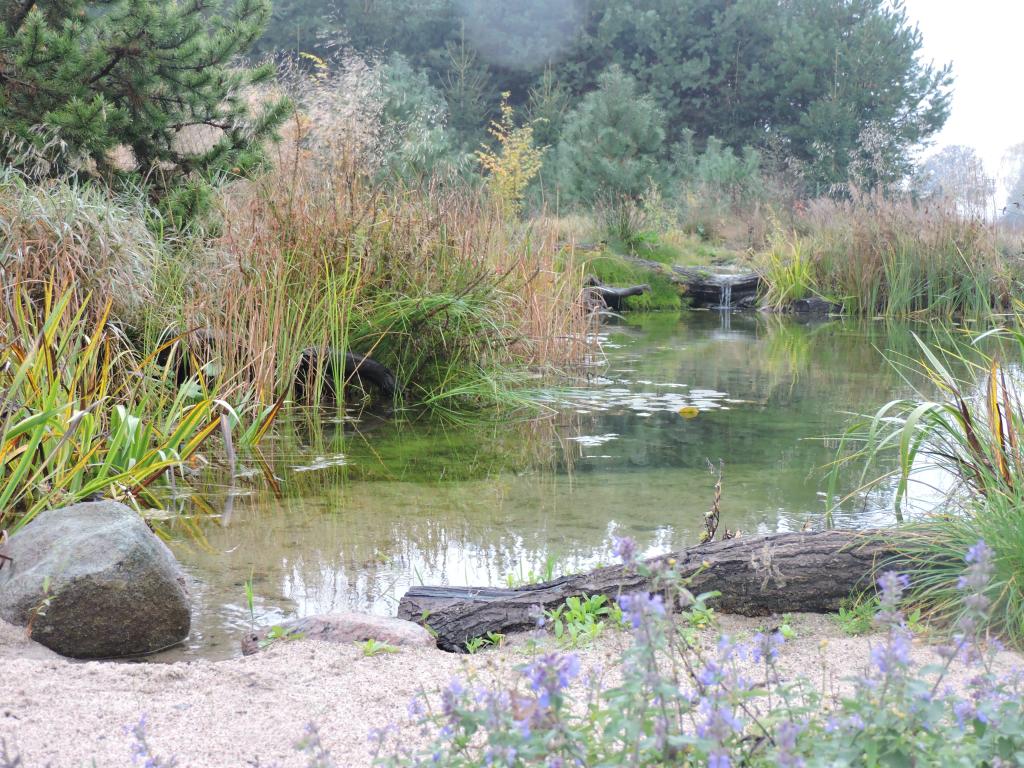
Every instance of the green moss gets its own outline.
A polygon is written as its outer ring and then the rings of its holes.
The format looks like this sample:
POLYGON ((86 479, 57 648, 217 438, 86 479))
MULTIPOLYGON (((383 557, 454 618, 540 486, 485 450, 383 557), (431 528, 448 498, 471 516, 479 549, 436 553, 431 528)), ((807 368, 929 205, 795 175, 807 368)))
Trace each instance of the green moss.
POLYGON ((682 298, 678 287, 665 277, 646 269, 631 264, 621 257, 607 252, 586 259, 586 272, 595 276, 605 284, 618 287, 648 283, 651 287, 652 291, 641 296, 631 297, 626 300, 626 308, 630 310, 670 310, 679 308, 682 298))

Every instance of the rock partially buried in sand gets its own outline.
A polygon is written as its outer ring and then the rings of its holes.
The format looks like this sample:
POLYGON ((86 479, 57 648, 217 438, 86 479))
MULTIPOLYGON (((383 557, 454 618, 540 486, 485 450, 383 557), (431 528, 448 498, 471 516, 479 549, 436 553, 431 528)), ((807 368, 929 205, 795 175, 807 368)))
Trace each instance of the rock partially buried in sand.
POLYGON ((241 644, 243 654, 251 655, 277 641, 309 639, 340 644, 373 640, 395 646, 436 648, 435 640, 427 630, 415 623, 395 618, 353 613, 343 613, 301 618, 253 632, 243 637, 241 644))
POLYGON ((32 639, 65 656, 77 658, 116 658, 149 654, 170 647, 189 636, 190 612, 184 575, 173 555, 136 512, 117 502, 89 502, 44 512, 11 538, 0 552, 11 559, 0 572, 0 617, 13 624, 31 627, 32 639))

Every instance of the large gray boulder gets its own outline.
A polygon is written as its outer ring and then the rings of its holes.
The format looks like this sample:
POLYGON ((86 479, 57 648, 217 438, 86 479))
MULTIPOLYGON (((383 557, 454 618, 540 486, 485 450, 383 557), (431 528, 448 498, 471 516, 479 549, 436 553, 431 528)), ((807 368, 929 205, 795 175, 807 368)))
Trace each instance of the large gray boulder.
POLYGON ((0 553, 12 559, 0 569, 0 618, 13 624, 31 627, 31 638, 65 656, 77 658, 114 658, 150 654, 186 639, 190 628, 190 612, 185 577, 171 552, 137 513, 117 502, 89 502, 44 512, 8 540, 0 553))

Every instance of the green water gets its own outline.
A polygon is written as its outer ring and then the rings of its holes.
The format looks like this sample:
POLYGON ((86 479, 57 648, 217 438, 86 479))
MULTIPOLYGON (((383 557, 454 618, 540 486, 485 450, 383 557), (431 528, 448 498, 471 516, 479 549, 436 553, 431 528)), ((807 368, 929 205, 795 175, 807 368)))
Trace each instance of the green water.
MULTIPOLYGON (((637 315, 602 330, 603 356, 589 367, 589 380, 545 396, 550 413, 534 422, 507 421, 452 428, 412 421, 310 424, 308 417, 293 416, 282 437, 264 448, 266 470, 251 461, 233 486, 211 480, 200 485, 201 500, 181 499, 188 516, 172 524, 174 551, 195 580, 193 633, 187 645, 166 658, 232 656, 251 621, 245 598, 245 581, 253 577, 257 626, 297 616, 353 609, 393 615, 403 591, 414 584, 503 585, 508 578, 543 573, 550 562, 556 575, 609 561, 612 535, 632 535, 649 554, 695 543, 712 500, 715 480, 707 465, 724 462, 722 525, 749 534, 823 527, 826 507, 824 467, 834 455, 835 442, 824 438, 841 434, 850 412, 866 413, 909 390, 880 351, 913 352, 910 328, 835 322, 807 325, 772 316, 692 312, 637 315), (700 414, 687 420, 678 411, 695 406, 700 414), (264 478, 268 470, 277 478, 277 492, 264 478)), ((883 491, 844 507, 835 517, 837 527, 866 527, 892 523, 891 497, 883 491)))

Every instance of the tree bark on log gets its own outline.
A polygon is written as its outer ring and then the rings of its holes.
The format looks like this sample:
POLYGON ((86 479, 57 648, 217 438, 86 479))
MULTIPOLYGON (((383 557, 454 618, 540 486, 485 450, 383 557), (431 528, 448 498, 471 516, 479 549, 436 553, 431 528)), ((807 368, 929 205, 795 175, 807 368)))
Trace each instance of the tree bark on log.
MULTIPOLYGON (((717 591, 722 595, 711 603, 722 612, 752 616, 796 612, 830 612, 838 609, 841 600, 870 585, 875 565, 896 555, 890 544, 876 533, 831 530, 738 538, 704 544, 649 560, 651 566, 674 557, 679 574, 693 578, 690 588, 694 594, 717 591)), ((651 583, 633 567, 618 565, 514 589, 459 587, 413 587, 400 599, 399 618, 422 623, 435 633, 439 649, 464 652, 466 641, 492 632, 503 633, 533 628, 541 612, 560 605, 570 596, 605 594, 611 596, 650 589, 651 583)))
POLYGON ((649 270, 665 277, 671 282, 684 287, 693 307, 716 307, 722 305, 727 293, 730 297, 729 305, 733 305, 756 299, 762 285, 762 278, 756 273, 751 273, 732 275, 714 274, 699 268, 668 265, 656 261, 627 256, 627 261, 635 265, 649 270))

